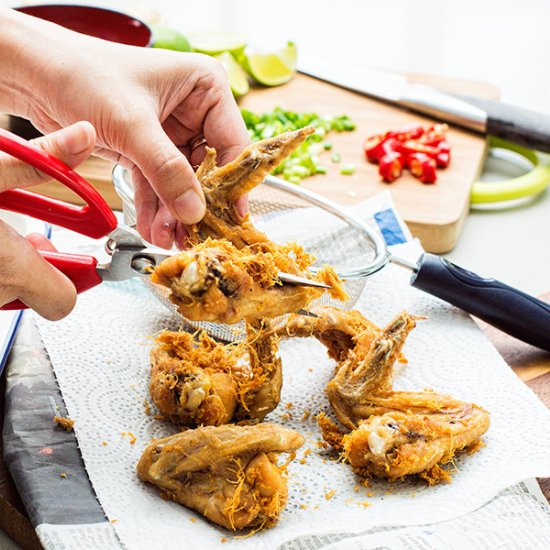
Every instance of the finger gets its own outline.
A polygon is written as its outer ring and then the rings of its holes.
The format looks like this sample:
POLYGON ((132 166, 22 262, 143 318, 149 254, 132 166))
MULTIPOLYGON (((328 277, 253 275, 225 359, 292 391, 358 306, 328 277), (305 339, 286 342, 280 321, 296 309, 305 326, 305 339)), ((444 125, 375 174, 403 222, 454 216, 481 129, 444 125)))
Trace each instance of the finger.
MULTIPOLYGON (((51 154, 72 168, 77 166, 87 159, 94 149, 96 135, 93 126, 88 122, 82 121, 32 141, 35 145, 51 154)), ((28 164, 7 154, 1 154, 0 159, 0 190, 39 184, 51 180, 51 177, 28 164)))
MULTIPOLYGON (((171 141, 178 146, 189 143, 197 133, 196 130, 189 128, 175 115, 171 115, 166 118, 162 124, 163 129, 171 141)), ((185 121, 185 117, 181 120, 185 121)))
POLYGON ((126 143, 124 153, 130 160, 134 162, 156 193, 161 201, 170 209, 173 215, 183 223, 188 225, 198 223, 205 215, 205 202, 203 192, 191 166, 186 158, 170 140, 162 128, 158 119, 149 119, 144 117, 132 128, 131 137, 126 143))
POLYGON ((249 196, 245 195, 240 197, 236 200, 235 205, 240 216, 243 217, 248 213, 249 209, 249 204, 248 197, 249 196))
POLYGON ((37 250, 8 225, 0 222, 0 248, 1 252, 0 271, 0 302, 4 304, 19 299, 42 316, 50 320, 58 320, 70 313, 76 303, 76 290, 72 282, 63 274, 43 259, 37 250))
POLYGON ((171 248, 174 242, 174 235, 177 223, 177 219, 173 215, 169 209, 164 204, 160 203, 151 227, 151 242, 156 246, 167 249, 171 248))
POLYGON ((57 250, 51 241, 43 235, 38 233, 31 233, 24 238, 30 243, 31 243, 34 248, 38 250, 56 252, 57 250))
POLYGON ((218 153, 217 163, 221 165, 225 164, 237 157, 250 142, 250 139, 246 127, 239 109, 227 84, 224 88, 224 91, 220 98, 209 110, 204 121, 203 132, 209 146, 215 148, 218 153))
POLYGON ((138 231, 147 242, 152 242, 152 236, 151 232, 157 211, 159 202, 156 194, 135 164, 131 172, 132 182, 134 186, 134 201, 136 213, 136 227, 138 231))

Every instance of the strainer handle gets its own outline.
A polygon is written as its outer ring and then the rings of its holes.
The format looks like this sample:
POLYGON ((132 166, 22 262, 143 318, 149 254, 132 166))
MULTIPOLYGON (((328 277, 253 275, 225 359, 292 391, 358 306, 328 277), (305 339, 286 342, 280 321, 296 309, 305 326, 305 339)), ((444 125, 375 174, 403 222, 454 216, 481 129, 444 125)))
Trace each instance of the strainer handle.
POLYGON ((444 300, 483 320, 516 338, 550 352, 550 305, 517 289, 491 278, 485 278, 464 269, 439 256, 425 253, 421 256, 411 280, 412 286, 444 300))

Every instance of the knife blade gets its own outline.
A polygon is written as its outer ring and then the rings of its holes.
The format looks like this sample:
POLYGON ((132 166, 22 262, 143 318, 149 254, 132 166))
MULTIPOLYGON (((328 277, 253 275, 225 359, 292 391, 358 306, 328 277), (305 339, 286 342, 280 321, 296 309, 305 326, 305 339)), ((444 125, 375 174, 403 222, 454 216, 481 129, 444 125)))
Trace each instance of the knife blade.
POLYGON ((345 66, 337 67, 309 62, 298 66, 298 71, 303 74, 370 97, 472 130, 483 135, 490 134, 539 151, 550 153, 550 116, 526 109, 493 100, 458 94, 447 93, 428 85, 412 83, 404 76, 370 68, 345 66))

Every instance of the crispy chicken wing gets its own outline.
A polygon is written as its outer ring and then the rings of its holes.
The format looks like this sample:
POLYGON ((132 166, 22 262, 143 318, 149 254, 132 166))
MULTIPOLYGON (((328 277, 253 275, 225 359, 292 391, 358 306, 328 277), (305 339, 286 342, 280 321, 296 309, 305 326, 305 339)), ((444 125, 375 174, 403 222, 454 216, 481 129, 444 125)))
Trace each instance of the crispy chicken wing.
POLYGON ((246 246, 256 245, 258 250, 265 246, 269 251, 274 245, 264 233, 253 227, 248 216, 242 217, 235 206, 235 201, 245 195, 262 182, 269 173, 310 135, 316 131, 311 126, 251 144, 234 160, 223 166, 216 166, 216 150, 207 147, 207 154, 196 173, 203 188, 207 205, 206 214, 202 221, 193 228, 191 237, 194 242, 200 242, 209 237, 216 239, 227 239, 240 249, 246 246))
POLYGON ((365 318, 360 312, 353 310, 345 311, 332 307, 315 307, 309 309, 315 316, 305 316, 294 314, 289 317, 286 323, 276 330, 281 338, 296 337, 314 337, 324 344, 330 357, 340 362, 346 358, 350 350, 354 349, 360 341, 363 348, 368 345, 378 333, 379 329, 373 322, 365 318))
MULTIPOLYGON (((308 255, 295 245, 278 246, 276 253, 259 251, 255 252, 249 246, 239 250, 227 240, 208 240, 165 260, 152 276, 152 281, 169 287, 172 292, 171 299, 178 307, 179 312, 188 319, 195 321, 206 321, 232 324, 244 319, 254 319, 260 315, 271 318, 299 309, 322 294, 322 290, 302 286, 282 285, 278 278, 278 272, 296 272, 296 266, 305 270, 311 262, 308 255)), ((317 279, 334 286, 333 294, 338 292, 339 281, 332 268, 326 267, 318 273, 317 279)), ((343 298, 343 294, 334 295, 343 298)))
MULTIPOLYGON (((207 209, 204 219, 191 230, 192 248, 166 260, 157 267, 151 277, 152 282, 164 285, 172 290, 171 299, 178 307, 181 314, 190 320, 231 323, 260 317, 275 317, 300 309, 323 293, 320 289, 300 286, 282 285, 278 277, 279 271, 304 276, 314 259, 295 244, 279 245, 269 240, 267 236, 252 225, 248 215, 241 217, 233 202, 263 181, 264 177, 312 132, 313 128, 306 128, 252 144, 235 160, 222 167, 216 166, 216 152, 207 148, 207 154, 197 173, 206 197, 207 209)), ((331 267, 325 267, 316 278, 332 286, 331 296, 342 300, 347 298, 339 280, 331 267)))
POLYGON ((401 352, 407 336, 415 325, 415 319, 403 311, 385 328, 373 339, 372 331, 365 331, 354 339, 354 347, 340 364, 334 377, 326 388, 329 401, 336 415, 342 424, 350 429, 355 428, 359 421, 374 413, 370 410, 371 395, 391 390, 393 371, 393 366, 401 352))
POLYGON ((202 514, 211 521, 233 531, 248 528, 270 527, 277 523, 280 513, 285 507, 288 494, 286 482, 286 465, 277 465, 277 458, 280 453, 293 453, 303 445, 304 439, 298 432, 274 424, 264 423, 252 426, 229 425, 216 427, 210 426, 186 431, 157 441, 146 448, 137 466, 138 478, 160 488, 166 496, 202 514))
POLYGON ((279 404, 282 381, 282 371, 281 362, 277 354, 278 340, 267 320, 257 320, 252 324, 247 325, 248 340, 239 344, 221 344, 204 333, 197 338, 186 332, 163 331, 159 336, 156 345, 151 352, 151 371, 150 394, 160 413, 173 422, 183 426, 220 425, 235 420, 250 419, 261 420, 279 404))
POLYGON ((325 415, 320 415, 318 419, 324 439, 346 459, 358 474, 395 480, 411 474, 419 474, 431 483, 450 479, 449 472, 439 466, 451 461, 457 451, 477 448, 480 438, 489 428, 489 414, 480 407, 429 391, 419 392, 394 391, 392 387, 393 365, 400 354, 408 334, 415 325, 415 318, 403 311, 381 331, 358 312, 343 312, 329 308, 315 309, 318 318, 291 317, 283 333, 290 336, 314 336, 326 345, 330 356, 338 360, 337 372, 327 387, 329 402, 338 419, 346 429, 342 429, 325 415))

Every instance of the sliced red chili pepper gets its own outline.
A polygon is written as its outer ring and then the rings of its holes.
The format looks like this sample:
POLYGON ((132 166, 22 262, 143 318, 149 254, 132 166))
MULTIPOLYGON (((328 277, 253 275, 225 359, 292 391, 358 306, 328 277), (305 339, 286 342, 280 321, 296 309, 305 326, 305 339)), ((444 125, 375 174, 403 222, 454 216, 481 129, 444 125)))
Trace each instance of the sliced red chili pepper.
POLYGON ((447 168, 450 163, 450 154, 446 152, 440 152, 436 157, 436 163, 438 167, 443 168, 447 168))
POLYGON ((419 140, 421 142, 427 145, 432 146, 437 146, 438 144, 446 139, 446 133, 449 127, 445 124, 437 124, 430 127, 427 131, 419 140))
POLYGON ((396 151, 389 151, 379 160, 379 173, 384 181, 390 183, 401 176, 403 170, 404 158, 402 154, 396 151))
POLYGON ((422 182, 427 184, 430 183, 435 183, 437 178, 436 173, 436 161, 429 156, 423 153, 412 153, 409 158, 410 172, 422 182))
POLYGON ((364 146, 364 152, 366 157, 368 161, 372 163, 376 163, 382 155, 380 155, 380 146, 385 139, 383 135, 376 135, 366 139, 364 146))
POLYGON ((438 151, 440 152, 449 153, 450 155, 451 149, 451 148, 447 141, 441 141, 437 146, 438 151))
POLYGON ((386 138, 395 138, 400 141, 404 141, 417 139, 421 137, 424 133, 424 129, 421 124, 413 123, 401 127, 394 131, 390 131, 386 133, 386 138))
POLYGON ((436 168, 435 162, 431 158, 429 162, 422 164, 422 174, 419 179, 422 183, 427 184, 431 184, 435 183, 437 179, 436 168))
POLYGON ((427 155, 433 158, 435 158, 440 151, 436 147, 430 146, 413 140, 409 140, 402 143, 398 143, 397 150, 406 155, 411 154, 418 153, 422 153, 427 155))
POLYGON ((375 163, 379 162, 382 157, 389 152, 396 150, 399 142, 394 138, 384 138, 380 136, 375 136, 366 141, 364 147, 366 156, 369 162, 375 163))

